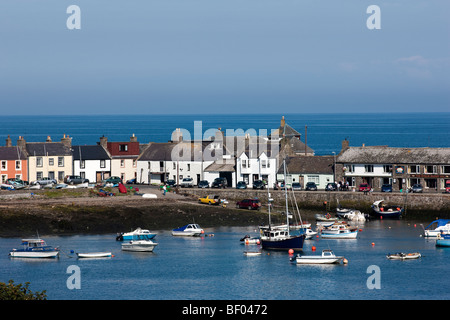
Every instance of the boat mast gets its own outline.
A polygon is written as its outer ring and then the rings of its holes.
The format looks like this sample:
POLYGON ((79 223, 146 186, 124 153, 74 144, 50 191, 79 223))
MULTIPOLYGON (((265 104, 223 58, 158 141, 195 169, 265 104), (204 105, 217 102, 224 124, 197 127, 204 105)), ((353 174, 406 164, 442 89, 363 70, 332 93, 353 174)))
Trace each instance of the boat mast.
POLYGON ((284 180, 285 195, 286 213, 287 229, 289 235, 289 223, 288 206, 287 189, 287 183, 286 168, 285 159, 283 160, 284 172, 284 180))

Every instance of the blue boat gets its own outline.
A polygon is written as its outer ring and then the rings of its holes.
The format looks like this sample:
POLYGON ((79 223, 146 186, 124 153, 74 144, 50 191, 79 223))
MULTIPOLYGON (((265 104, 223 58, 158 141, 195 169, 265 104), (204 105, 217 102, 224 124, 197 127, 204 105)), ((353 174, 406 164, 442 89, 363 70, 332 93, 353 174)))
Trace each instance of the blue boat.
POLYGON ((38 238, 36 239, 22 239, 22 248, 18 249, 14 249, 9 252, 10 257, 19 258, 57 258, 59 254, 59 249, 48 245, 46 243, 43 239, 38 238))
POLYGON ((397 219, 401 217, 404 211, 404 209, 400 206, 391 206, 383 204, 384 200, 380 200, 374 202, 371 207, 372 207, 372 213, 375 217, 393 219, 397 219))
POLYGON ((126 233, 122 233, 117 236, 116 240, 120 241, 143 240, 150 240, 154 238, 157 234, 153 233, 146 229, 137 228, 137 229, 131 232, 126 233))
POLYGON ((439 247, 450 247, 450 234, 439 234, 436 241, 436 246, 439 247))

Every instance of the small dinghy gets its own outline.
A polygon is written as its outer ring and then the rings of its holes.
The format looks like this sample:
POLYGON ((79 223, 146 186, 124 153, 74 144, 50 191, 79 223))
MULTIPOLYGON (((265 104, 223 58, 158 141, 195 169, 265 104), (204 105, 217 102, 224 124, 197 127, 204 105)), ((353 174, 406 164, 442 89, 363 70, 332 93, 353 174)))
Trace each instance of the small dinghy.
POLYGON ((249 256, 256 256, 261 255, 261 252, 260 251, 256 252, 249 251, 245 251, 244 254, 244 255, 249 256))
POLYGON ((335 256, 335 255, 332 250, 323 250, 321 255, 298 255, 294 258, 289 259, 298 264, 332 264, 339 263, 344 260, 344 257, 340 256, 335 256))
POLYGON ((112 253, 110 252, 93 252, 91 253, 77 253, 78 258, 103 258, 112 257, 112 253))
POLYGON ((421 254, 417 252, 413 253, 402 253, 388 254, 387 257, 388 259, 393 260, 403 260, 412 259, 416 259, 421 257, 421 254))

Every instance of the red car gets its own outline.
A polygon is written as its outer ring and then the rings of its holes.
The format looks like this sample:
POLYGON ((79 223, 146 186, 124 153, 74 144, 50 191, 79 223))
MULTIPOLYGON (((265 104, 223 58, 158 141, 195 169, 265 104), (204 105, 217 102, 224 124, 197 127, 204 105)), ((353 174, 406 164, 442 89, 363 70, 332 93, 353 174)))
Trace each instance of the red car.
POLYGON ((236 207, 239 208, 246 208, 250 210, 252 209, 259 210, 261 207, 261 202, 257 199, 245 199, 236 203, 236 207))
POLYGON ((371 191, 371 187, 370 185, 366 183, 362 183, 361 185, 360 183, 359 190, 361 192, 366 192, 371 191))

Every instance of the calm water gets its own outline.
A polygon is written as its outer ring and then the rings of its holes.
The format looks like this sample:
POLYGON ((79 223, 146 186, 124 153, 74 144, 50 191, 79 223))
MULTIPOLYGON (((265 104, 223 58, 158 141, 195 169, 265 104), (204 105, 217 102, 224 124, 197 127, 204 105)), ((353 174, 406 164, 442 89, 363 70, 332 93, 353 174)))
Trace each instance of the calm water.
POLYGON ((304 140, 305 126, 307 126, 307 143, 319 155, 338 153, 341 148, 341 143, 346 137, 350 142, 350 146, 371 145, 387 145, 393 147, 450 147, 450 113, 407 113, 395 114, 269 114, 229 115, 118 115, 96 116, 87 115, 83 116, 4 116, 0 118, 0 139, 2 146, 9 133, 14 143, 19 136, 24 136, 26 140, 31 142, 44 141, 50 135, 53 141, 59 141, 64 134, 71 135, 73 145, 95 144, 103 134, 111 141, 128 141, 133 132, 141 143, 156 142, 165 142, 170 140, 172 132, 177 128, 187 129, 193 138, 194 132, 194 121, 202 121, 202 134, 208 129, 241 129, 246 130, 255 129, 257 133, 261 129, 266 129, 268 134, 274 129, 279 128, 281 116, 284 115, 287 123, 302 134, 302 140, 304 140))
POLYGON ((160 231, 156 238, 159 244, 153 253, 122 252, 114 234, 106 235, 67 236, 63 237, 46 236, 47 243, 62 248, 61 258, 53 260, 12 259, 8 257, 9 250, 21 243, 19 238, 0 238, 0 282, 6 282, 11 278, 17 283, 31 282, 30 290, 37 291, 47 290, 48 299, 59 299, 63 300, 84 299, 128 300, 133 299, 172 300, 210 299, 215 300, 250 300, 333 299, 342 300, 355 299, 370 300, 399 299, 450 299, 450 281, 448 277, 448 264, 450 260, 450 249, 436 248, 435 241, 420 237, 422 228, 418 223, 403 221, 384 221, 365 222, 357 240, 341 240, 321 239, 307 240, 304 247, 304 253, 312 253, 311 247, 315 246, 318 254, 323 249, 331 248, 338 255, 342 255, 350 262, 346 265, 315 265, 307 266, 291 264, 287 252, 264 252, 259 256, 248 257, 242 254, 246 249, 256 249, 257 245, 245 246, 239 240, 243 235, 254 233, 254 228, 237 227, 206 229, 214 237, 196 238, 186 238, 172 237, 169 231, 160 231), (69 276, 66 269, 71 265, 79 265, 81 273, 81 289, 68 290, 66 283, 69 276), (70 250, 77 252, 112 251, 115 257, 96 260, 78 260, 70 250), (386 253, 420 251, 423 258, 407 261, 393 261, 386 259, 386 253), (379 266, 381 289, 368 289, 367 280, 373 273, 367 273, 367 268, 372 265, 379 266))

